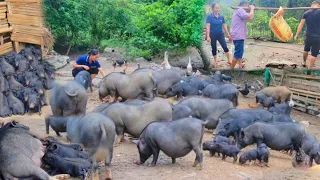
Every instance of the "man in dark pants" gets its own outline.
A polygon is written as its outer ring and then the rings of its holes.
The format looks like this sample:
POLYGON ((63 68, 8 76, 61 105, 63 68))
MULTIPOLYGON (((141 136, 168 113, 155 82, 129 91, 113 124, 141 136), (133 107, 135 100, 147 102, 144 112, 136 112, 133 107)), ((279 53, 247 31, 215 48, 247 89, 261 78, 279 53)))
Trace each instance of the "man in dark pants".
MULTIPOLYGON (((305 12, 301 21, 298 27, 297 32, 294 40, 298 39, 299 35, 300 34, 305 23, 307 24, 307 28, 306 35, 304 51, 303 56, 303 67, 307 66, 308 70, 308 75, 312 74, 311 73, 310 70, 313 66, 319 53, 320 47, 320 11, 319 9, 315 9, 313 10, 309 10, 305 12), (308 65, 306 65, 306 62, 308 58, 308 54, 311 49, 311 55, 310 60, 308 65)), ((320 7, 320 2, 318 1, 313 1, 311 7, 315 8, 320 7)))
POLYGON ((213 13, 208 15, 206 22, 206 29, 207 41, 212 44, 211 45, 212 49, 212 54, 214 58, 214 66, 216 67, 218 66, 217 53, 217 41, 219 41, 220 45, 221 45, 225 53, 228 60, 228 64, 230 65, 231 63, 230 57, 230 53, 226 43, 224 34, 222 29, 224 29, 224 30, 228 37, 230 42, 232 42, 232 40, 227 28, 224 17, 223 16, 219 14, 220 10, 219 4, 213 2, 212 7, 212 11, 213 13))
POLYGON ((99 72, 101 73, 103 77, 107 75, 106 74, 102 69, 101 66, 97 60, 100 56, 99 52, 97 49, 93 49, 87 54, 89 55, 80 56, 78 60, 74 62, 73 67, 72 74, 74 78, 79 72, 84 70, 88 71, 91 75, 91 79, 94 79, 99 72))

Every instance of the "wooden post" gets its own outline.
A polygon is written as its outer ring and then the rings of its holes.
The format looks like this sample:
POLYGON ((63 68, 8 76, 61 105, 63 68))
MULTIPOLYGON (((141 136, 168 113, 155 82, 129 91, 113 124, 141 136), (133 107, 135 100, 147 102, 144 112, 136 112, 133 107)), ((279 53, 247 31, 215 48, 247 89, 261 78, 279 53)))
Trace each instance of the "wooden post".
POLYGON ((15 52, 19 53, 20 51, 19 42, 15 41, 14 42, 13 41, 14 45, 15 52))
POLYGON ((0 42, 1 44, 0 45, 3 45, 4 43, 4 39, 2 34, 0 37, 0 42))

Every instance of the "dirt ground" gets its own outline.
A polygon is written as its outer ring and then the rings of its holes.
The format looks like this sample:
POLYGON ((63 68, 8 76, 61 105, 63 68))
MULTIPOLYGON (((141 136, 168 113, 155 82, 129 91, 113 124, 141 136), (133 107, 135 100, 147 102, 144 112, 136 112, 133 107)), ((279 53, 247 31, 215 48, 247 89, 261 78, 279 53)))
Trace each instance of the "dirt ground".
MULTIPOLYGON (((169 158, 162 153, 159 157, 158 164, 154 167, 149 167, 152 157, 144 165, 138 166, 133 163, 138 157, 138 152, 136 146, 126 137, 126 141, 114 148, 112 172, 114 179, 121 179, 140 180, 155 179, 159 180, 170 179, 188 179, 192 180, 196 179, 239 180, 243 179, 250 180, 271 180, 275 179, 280 180, 313 179, 315 180, 320 178, 320 174, 308 174, 306 170, 302 168, 293 168, 291 164, 291 157, 287 154, 282 153, 275 151, 271 151, 269 162, 269 167, 263 167, 253 164, 241 166, 237 163, 233 165, 231 157, 224 162, 218 157, 210 157, 208 151, 204 152, 204 165, 202 169, 192 167, 195 157, 195 152, 190 152, 187 156, 177 159, 176 164, 171 164, 171 158, 169 158)), ((30 127, 31 130, 42 137, 46 136, 45 129, 44 117, 51 114, 51 110, 49 106, 42 107, 43 115, 41 118, 37 113, 33 113, 30 117, 29 115, 19 116, 14 116, 7 119, 15 119, 24 124, 30 127)), ((293 119, 300 121, 307 121, 311 122, 311 126, 306 130, 320 139, 320 118, 313 116, 294 110, 292 114, 293 119)), ((101 103, 98 98, 98 89, 94 87, 94 92, 89 94, 89 99, 87 108, 87 112, 89 112, 101 103)), ((71 66, 70 64, 57 72, 61 74, 57 78, 62 81, 72 79, 71 74, 71 66)), ((240 96, 239 99, 240 104, 239 108, 247 108, 249 103, 254 103, 254 94, 252 91, 247 98, 240 96)), ((100 61, 107 72, 112 72, 111 63, 102 57, 100 61)), ((212 139, 212 131, 206 131, 204 137, 203 141, 208 141, 212 139)), ((136 64, 131 64, 127 72, 133 71, 136 67, 136 64)), ((54 132, 50 129, 50 135, 56 137, 54 132)), ((123 67, 119 67, 115 71, 122 71, 123 67)), ((60 140, 66 141, 65 134, 60 140)), ((146 66, 145 62, 142 66, 146 66)), ((253 148, 252 146, 246 149, 253 148)))
MULTIPOLYGON (((303 50, 305 45, 283 43, 271 42, 266 42, 258 40, 249 39, 245 41, 245 52, 243 58, 246 64, 244 69, 247 70, 264 69, 267 64, 273 61, 287 61, 291 63, 297 64, 299 68, 302 68, 301 63, 303 62, 302 57, 303 50)), ((219 66, 217 69, 228 69, 227 60, 222 49, 218 42, 218 49, 219 51, 217 55, 218 56, 219 66)), ((212 58, 211 51, 211 47, 209 43, 203 41, 204 48, 206 52, 212 58)), ((228 44, 229 49, 231 53, 231 59, 234 52, 234 44, 228 44)), ((314 69, 320 69, 320 63, 318 59, 315 64, 314 69)), ((238 68, 238 66, 235 67, 238 68)), ((319 55, 318 58, 319 59, 319 55)))

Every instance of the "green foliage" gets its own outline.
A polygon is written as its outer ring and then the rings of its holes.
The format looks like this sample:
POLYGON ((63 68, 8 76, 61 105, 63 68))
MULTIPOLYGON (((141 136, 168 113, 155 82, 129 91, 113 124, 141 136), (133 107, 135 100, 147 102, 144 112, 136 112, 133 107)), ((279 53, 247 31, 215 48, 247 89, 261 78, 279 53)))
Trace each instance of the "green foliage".
POLYGON ((86 0, 55 0, 45 0, 45 8, 48 24, 51 28, 56 40, 60 46, 81 46, 86 45, 90 46, 99 45, 103 47, 112 45, 125 46, 131 55, 149 57, 159 53, 166 49, 182 49, 188 46, 193 45, 200 48, 203 20, 204 15, 203 10, 205 2, 202 0, 86 0))
POLYGON ((53 1, 49 0, 45 0, 44 3, 45 4, 46 20, 47 24, 51 27, 54 37, 60 44, 65 46, 79 44, 85 44, 89 42, 88 37, 90 36, 87 31, 84 27, 89 27, 89 20, 86 16, 86 8, 84 4, 84 0, 74 1, 69 1, 59 0, 53 1))
MULTIPOLYGON (((121 47, 127 49, 129 55, 134 56, 141 56, 149 58, 166 50, 179 50, 192 45, 199 48, 201 44, 201 39, 205 17, 203 9, 205 4, 215 2, 219 2, 221 9, 220 13, 224 16, 229 29, 231 26, 231 19, 234 11, 229 6, 237 6, 240 0, 45 0, 44 4, 47 22, 53 33, 57 46, 68 47, 73 46, 79 48, 90 48, 97 45, 104 47, 108 46, 121 47)), ((273 37, 269 26, 270 12, 264 11, 256 11, 254 21, 248 23, 249 36, 261 36, 269 39, 273 37)), ((286 7, 310 6, 312 0, 250 0, 250 3, 256 4, 256 6, 277 7, 281 6, 286 7)), ((296 29, 304 11, 285 11, 285 18, 295 34, 296 29)))

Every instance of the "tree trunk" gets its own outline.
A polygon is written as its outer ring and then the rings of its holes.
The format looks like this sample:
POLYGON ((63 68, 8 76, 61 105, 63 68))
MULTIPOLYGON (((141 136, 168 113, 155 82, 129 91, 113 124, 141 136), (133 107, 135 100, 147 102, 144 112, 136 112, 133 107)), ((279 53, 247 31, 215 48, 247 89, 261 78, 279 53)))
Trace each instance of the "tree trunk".
POLYGON ((71 42, 70 44, 67 51, 65 55, 68 56, 69 53, 72 47, 72 46, 71 42))

